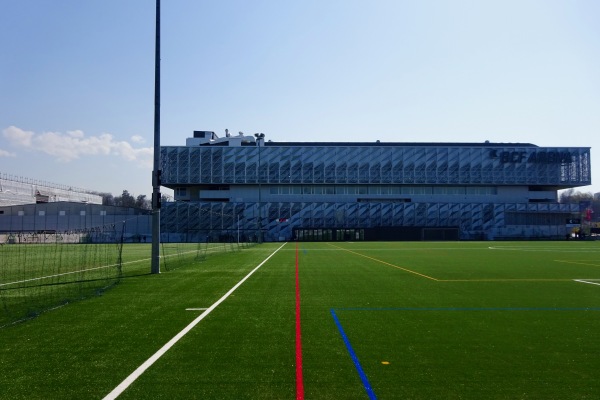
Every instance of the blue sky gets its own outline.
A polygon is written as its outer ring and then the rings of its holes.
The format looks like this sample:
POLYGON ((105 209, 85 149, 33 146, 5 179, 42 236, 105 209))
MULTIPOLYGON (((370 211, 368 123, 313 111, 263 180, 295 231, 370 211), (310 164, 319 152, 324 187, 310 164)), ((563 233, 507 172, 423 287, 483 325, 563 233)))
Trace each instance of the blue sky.
MULTIPOLYGON (((272 141, 390 141, 527 142, 543 146, 592 146, 592 185, 578 190, 600 192, 600 4, 597 0, 407 1, 365 0, 242 1, 162 0, 162 145, 183 145, 193 130, 261 132, 272 141)), ((151 194, 154 85, 154 0, 0 0, 0 172, 112 193, 151 194)))

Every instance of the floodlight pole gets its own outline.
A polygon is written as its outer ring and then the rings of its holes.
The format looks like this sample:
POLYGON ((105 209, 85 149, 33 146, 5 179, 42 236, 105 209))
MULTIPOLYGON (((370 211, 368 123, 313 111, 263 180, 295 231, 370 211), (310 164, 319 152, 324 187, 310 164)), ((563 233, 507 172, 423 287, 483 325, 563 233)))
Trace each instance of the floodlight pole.
POLYGON ((151 260, 151 274, 160 274, 160 218, 161 198, 160 187, 161 183, 160 170, 160 0, 156 0, 156 28, 155 51, 155 88, 154 111, 154 149, 152 183, 153 187, 152 200, 152 237, 151 260))
POLYGON ((261 148, 263 144, 265 135, 262 133, 256 133, 254 136, 256 137, 256 141, 258 148, 258 169, 257 173, 258 183, 258 215, 259 213, 258 222, 259 233, 258 238, 258 243, 263 243, 262 220, 262 198, 261 175, 261 148))

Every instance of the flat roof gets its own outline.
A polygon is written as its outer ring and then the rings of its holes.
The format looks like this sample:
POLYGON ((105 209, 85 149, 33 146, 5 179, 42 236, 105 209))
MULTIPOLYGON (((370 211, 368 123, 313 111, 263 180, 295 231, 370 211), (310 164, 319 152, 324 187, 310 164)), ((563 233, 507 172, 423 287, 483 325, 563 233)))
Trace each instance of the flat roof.
POLYGON ((268 141, 264 143, 265 146, 282 147, 305 147, 309 146, 313 147, 331 147, 333 146, 342 147, 346 146, 351 147, 373 147, 377 146, 382 147, 540 147, 530 143, 507 143, 475 142, 467 142, 463 143, 457 142, 278 142, 268 141))

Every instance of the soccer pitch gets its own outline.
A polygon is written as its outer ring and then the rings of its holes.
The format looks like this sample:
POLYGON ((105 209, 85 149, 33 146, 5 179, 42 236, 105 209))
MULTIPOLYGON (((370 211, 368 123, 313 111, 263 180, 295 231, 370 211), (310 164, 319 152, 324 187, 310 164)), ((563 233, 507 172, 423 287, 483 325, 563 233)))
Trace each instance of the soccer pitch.
MULTIPOLYGON (((321 399, 399 398, 404 399, 597 399, 600 392, 600 242, 564 242, 399 242, 268 243, 233 252, 216 252, 207 257, 173 257, 180 264, 159 275, 149 275, 149 247, 124 245, 121 282, 101 295, 45 313, 33 320, 0 329, 0 399, 59 399, 104 398, 125 382, 118 399, 202 398, 227 399, 282 399, 303 397, 321 399), (143 371, 131 379, 131 374, 145 364, 143 371)), ((185 253, 172 244, 171 254, 185 253)))

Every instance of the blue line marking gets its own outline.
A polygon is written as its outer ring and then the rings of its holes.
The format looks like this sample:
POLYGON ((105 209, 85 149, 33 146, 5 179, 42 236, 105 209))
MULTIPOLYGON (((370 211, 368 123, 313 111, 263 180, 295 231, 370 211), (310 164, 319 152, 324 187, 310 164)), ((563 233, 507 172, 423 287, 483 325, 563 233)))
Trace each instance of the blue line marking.
POLYGON ((418 307, 385 307, 379 308, 357 307, 348 307, 346 308, 337 308, 338 311, 600 311, 600 307, 558 308, 560 307, 429 307, 420 308, 418 307))
MULTIPOLYGON (((389 307, 385 308, 351 307, 345 308, 337 308, 338 311, 600 311, 600 307, 582 307, 576 308, 562 307, 564 308, 556 307, 421 307, 389 307)), ((370 399, 375 400, 376 396, 360 363, 357 356, 350 343, 349 339, 346 335, 334 309, 332 307, 330 311, 353 362, 365 389, 370 399)))
POLYGON ((377 398, 361 366, 357 356, 352 347, 348 338, 345 333, 341 324, 333 308, 330 310, 336 324, 348 351, 354 363, 356 369, 359 375, 365 389, 370 399, 374 400, 377 398))

